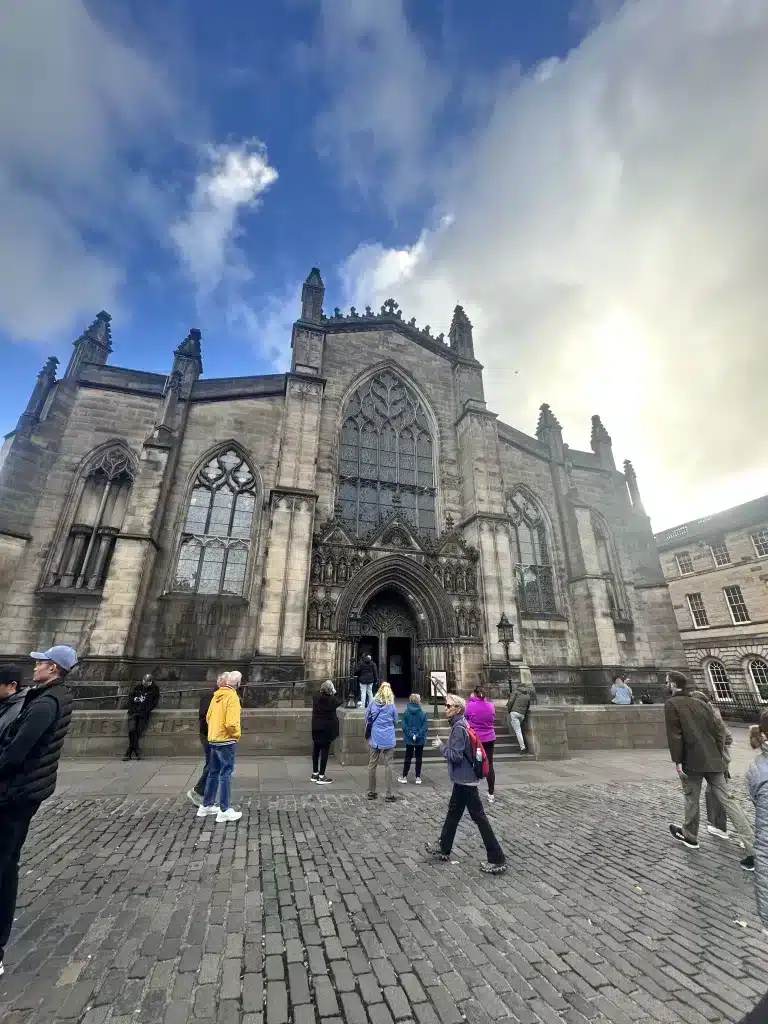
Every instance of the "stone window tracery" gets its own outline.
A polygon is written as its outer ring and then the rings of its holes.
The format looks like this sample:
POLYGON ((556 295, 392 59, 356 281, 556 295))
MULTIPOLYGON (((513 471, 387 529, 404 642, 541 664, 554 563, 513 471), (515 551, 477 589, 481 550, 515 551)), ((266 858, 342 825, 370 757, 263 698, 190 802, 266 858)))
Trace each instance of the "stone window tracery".
POLYGON ((557 613, 552 562, 548 546, 545 523, 540 509, 521 492, 517 491, 508 497, 508 510, 513 522, 517 550, 515 566, 521 610, 528 614, 552 614, 557 613))
POLYGON ((355 536, 364 536, 390 515, 394 509, 399 509, 417 534, 436 537, 436 490, 433 437, 427 412, 417 395, 392 371, 384 370, 360 386, 350 398, 344 410, 339 467, 339 497, 342 507, 341 518, 355 536))
POLYGON ((188 503, 172 590, 197 594, 243 596, 256 506, 257 479, 246 459, 236 449, 228 449, 213 457, 199 472, 188 503))

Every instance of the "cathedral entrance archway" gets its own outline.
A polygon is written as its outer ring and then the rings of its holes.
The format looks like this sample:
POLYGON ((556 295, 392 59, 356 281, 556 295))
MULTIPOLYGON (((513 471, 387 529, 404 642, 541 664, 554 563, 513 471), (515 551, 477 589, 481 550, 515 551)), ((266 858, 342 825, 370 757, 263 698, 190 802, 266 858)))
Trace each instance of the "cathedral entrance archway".
POLYGON ((359 649, 360 655, 370 653, 378 664, 380 679, 388 681, 398 699, 407 698, 413 690, 418 671, 415 663, 418 629, 416 619, 411 608, 403 596, 392 588, 385 588, 367 602, 361 615, 359 649))

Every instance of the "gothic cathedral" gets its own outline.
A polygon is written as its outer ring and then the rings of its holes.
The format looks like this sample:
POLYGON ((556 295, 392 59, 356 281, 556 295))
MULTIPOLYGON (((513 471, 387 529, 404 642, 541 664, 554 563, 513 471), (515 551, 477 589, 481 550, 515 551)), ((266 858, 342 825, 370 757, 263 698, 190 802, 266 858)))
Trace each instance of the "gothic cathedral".
POLYGON ((615 668, 626 668, 638 687, 685 663, 673 609, 631 463, 617 471, 608 432, 594 415, 591 452, 569 449, 553 411, 543 404, 534 437, 505 424, 485 405, 482 367, 475 357, 471 322, 457 305, 447 340, 405 319, 392 299, 378 311, 323 313, 324 285, 314 268, 303 286, 300 317, 293 327, 291 372, 283 374, 204 379, 200 332, 193 329, 176 350, 168 376, 110 366, 110 316, 103 311, 78 340, 62 379, 52 358, 40 373, 25 411, 0 454, 0 656, 5 660, 54 643, 71 643, 81 652, 80 684, 122 683, 152 670, 162 685, 200 683, 225 668, 239 668, 265 701, 296 679, 307 695, 326 677, 345 678, 360 653, 370 651, 400 697, 442 683, 464 693, 479 682, 501 694, 527 665, 542 696, 573 700, 604 686, 615 668))

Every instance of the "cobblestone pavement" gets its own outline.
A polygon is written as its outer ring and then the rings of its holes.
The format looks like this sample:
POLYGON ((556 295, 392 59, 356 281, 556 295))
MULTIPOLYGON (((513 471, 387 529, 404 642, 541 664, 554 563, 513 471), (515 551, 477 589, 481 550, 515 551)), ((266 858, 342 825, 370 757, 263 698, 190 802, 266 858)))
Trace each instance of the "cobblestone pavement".
POLYGON ((289 1024, 460 1024, 507 1020, 523 1024, 738 1021, 768 986, 768 947, 756 919, 752 877, 739 870, 739 848, 704 835, 697 853, 674 845, 665 829, 680 814, 682 799, 675 781, 622 781, 621 755, 612 755, 614 781, 553 781, 509 784, 518 766, 502 767, 491 819, 507 853, 510 871, 490 878, 477 871, 482 849, 471 822, 462 823, 451 863, 431 864, 420 852, 424 840, 437 836, 448 794, 444 787, 399 787, 397 804, 367 803, 359 788, 343 793, 304 786, 303 791, 242 796, 243 820, 227 827, 197 817, 184 796, 142 792, 95 796, 67 779, 88 770, 73 763, 63 769, 63 790, 36 817, 23 860, 19 915, 0 989, 2 1024, 65 1022, 139 1024, 289 1024))

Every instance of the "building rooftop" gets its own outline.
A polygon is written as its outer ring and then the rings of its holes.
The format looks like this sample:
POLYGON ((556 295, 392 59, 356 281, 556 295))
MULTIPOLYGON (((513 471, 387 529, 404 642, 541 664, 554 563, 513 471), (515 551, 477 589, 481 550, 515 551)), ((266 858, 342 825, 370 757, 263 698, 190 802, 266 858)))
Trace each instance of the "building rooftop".
POLYGON ((768 494, 761 497, 709 516, 687 522, 655 534, 655 538, 658 548, 667 549, 678 546, 687 541, 707 538, 733 530, 763 523, 768 521, 768 494))

